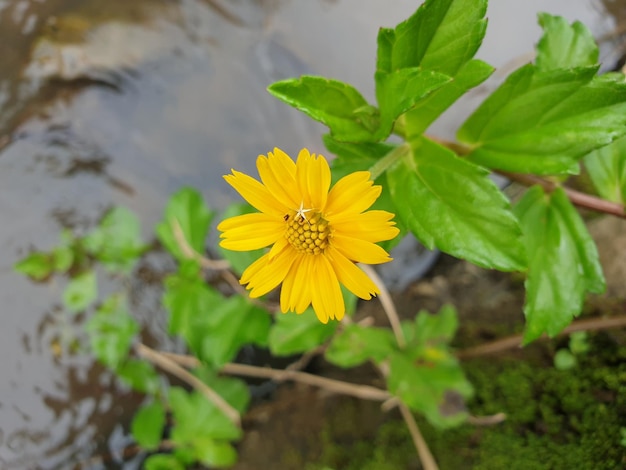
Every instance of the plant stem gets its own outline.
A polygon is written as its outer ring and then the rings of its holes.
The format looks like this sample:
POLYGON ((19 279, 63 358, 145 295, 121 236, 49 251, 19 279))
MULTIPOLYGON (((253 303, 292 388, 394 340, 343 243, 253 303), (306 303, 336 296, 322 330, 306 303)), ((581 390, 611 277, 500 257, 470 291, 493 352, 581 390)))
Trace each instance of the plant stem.
POLYGON ((230 264, 225 260, 213 260, 203 256, 192 248, 186 239, 183 231, 178 220, 177 219, 173 219, 170 224, 176 241, 183 254, 187 258, 192 259, 198 262, 203 268, 213 270, 226 270, 230 268, 230 264))
POLYGON ((408 143, 405 143, 395 148, 375 163, 369 170, 371 175, 371 179, 374 180, 377 178, 396 162, 408 154, 410 150, 410 147, 408 143))
POLYGON ((412 413, 404 403, 400 403, 399 407, 402 415, 406 423, 417 451, 422 466, 424 470, 438 470, 438 466, 418 427, 414 417, 412 413))
MULTIPOLYGON (((166 371, 187 383, 204 395, 208 400, 216 406, 237 426, 241 426, 241 418, 238 411, 227 402, 217 393, 198 378, 183 368, 165 354, 152 349, 140 342, 136 347, 137 354, 141 357, 151 362, 166 371)), ((196 365, 200 364, 196 361, 196 365)))

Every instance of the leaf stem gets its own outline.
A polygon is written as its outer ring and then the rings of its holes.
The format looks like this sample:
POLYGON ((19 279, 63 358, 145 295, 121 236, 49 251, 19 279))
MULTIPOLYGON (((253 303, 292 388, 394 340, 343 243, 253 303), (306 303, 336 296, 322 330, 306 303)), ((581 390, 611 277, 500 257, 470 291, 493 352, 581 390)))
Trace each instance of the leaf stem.
POLYGON ((402 415, 406 423, 419 456, 421 464, 424 470, 438 470, 438 466, 430 450, 419 429, 412 413, 404 403, 400 403, 399 408, 402 415))
MULTIPOLYGON (((187 383, 204 395, 207 399, 217 407, 237 426, 241 427, 241 418, 239 412, 227 402, 216 392, 198 378, 186 370, 165 354, 157 351, 141 343, 136 345, 136 350, 138 355, 187 383)), ((195 365, 199 365, 198 361, 195 365)))
POLYGON ((378 178, 381 175, 390 167, 396 162, 401 159, 408 155, 410 151, 410 147, 408 143, 405 143, 396 147, 375 163, 369 170, 371 174, 371 179, 374 180, 378 178))

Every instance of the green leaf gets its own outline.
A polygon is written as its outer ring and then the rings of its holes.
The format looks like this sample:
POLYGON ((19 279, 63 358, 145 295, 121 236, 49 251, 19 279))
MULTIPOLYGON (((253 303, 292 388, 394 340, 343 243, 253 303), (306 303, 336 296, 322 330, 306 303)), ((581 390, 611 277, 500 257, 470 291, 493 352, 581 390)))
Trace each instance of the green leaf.
POLYGON ((143 448, 147 450, 156 450, 159 446, 162 440, 163 430, 166 420, 166 413, 162 404, 157 401, 153 402, 140 408, 136 413, 131 423, 131 433, 136 442, 143 448))
POLYGON ((206 314, 209 318, 209 327, 204 333, 201 345, 200 359, 216 367, 220 367, 234 358, 241 347, 247 344, 254 344, 266 347, 271 323, 271 317, 268 311, 250 303, 248 299, 241 296, 233 296, 214 305, 211 311, 206 314))
POLYGON ((117 376, 134 390, 147 394, 155 394, 159 388, 159 376, 151 364, 143 360, 129 358, 118 366, 116 370, 117 376))
POLYGON ((204 365, 202 365, 194 369, 193 373, 216 392, 224 398, 227 402, 241 413, 244 413, 248 406, 250 401, 250 391, 248 385, 241 379, 216 375, 216 370, 204 365))
POLYGON ((413 108, 426 96, 451 81, 451 77, 446 75, 417 67, 395 70, 391 72, 383 71, 377 71, 375 75, 376 85, 376 95, 380 111, 380 127, 376 134, 376 140, 382 140, 389 136, 394 122, 400 116, 413 108))
POLYGON ((510 211, 509 202, 489 178, 486 170, 457 157, 453 152, 427 139, 420 139, 412 142, 410 153, 387 172, 387 177, 391 195, 399 216, 420 241, 429 249, 436 247, 445 252, 464 259, 483 267, 509 271, 526 269, 526 260, 519 227, 516 219, 510 211))
POLYGON ((369 360, 379 362, 387 358, 396 347, 395 339, 393 333, 388 329, 368 327, 362 327, 355 324, 345 326, 344 330, 335 335, 325 353, 325 358, 330 362, 344 368, 355 367, 369 360))
POLYGON ((564 371, 565 370, 569 370, 577 366, 577 360, 575 356, 567 349, 559 349, 556 353, 554 357, 554 365, 556 369, 564 371))
POLYGON ((171 434, 171 440, 177 445, 184 446, 191 445, 199 439, 206 439, 235 440, 241 438, 241 430, 234 424, 214 405, 203 395, 196 391, 188 392, 179 387, 172 387, 169 392, 169 400, 175 425, 171 434))
POLYGON ((146 470, 185 470, 184 464, 179 461, 175 455, 167 454, 155 454, 147 457, 143 464, 143 468, 146 470))
POLYGON ((121 271, 127 273, 131 271, 137 259, 145 249, 141 239, 140 223, 134 213, 124 207, 116 207, 107 212, 99 224, 83 241, 85 247, 100 261, 109 269, 113 271, 121 271))
POLYGON ((322 324, 317 318, 312 308, 308 308, 305 312, 299 315, 294 313, 280 314, 276 315, 275 322, 272 326, 269 333, 269 347, 273 355, 280 356, 286 356, 308 351, 324 343, 336 330, 338 322, 330 322, 326 324, 322 324))
POLYGON ((578 160, 593 150, 608 144, 626 133, 626 82, 614 75, 594 76, 598 67, 588 67, 542 71, 529 64, 512 73, 506 80, 468 119, 458 131, 457 139, 472 146, 468 157, 471 161, 491 168, 514 172, 544 174, 578 173, 578 160))
POLYGON ((73 313, 79 312, 85 310, 97 297, 97 287, 96 276, 94 272, 90 270, 79 275, 71 279, 64 290, 62 297, 65 307, 73 313))
POLYGON ((52 252, 52 256, 53 260, 54 270, 61 273, 67 272, 72 266, 74 262, 75 257, 75 253, 73 248, 68 246, 61 246, 56 248, 52 252))
POLYGON ((14 266, 14 270, 19 273, 26 275, 35 280, 40 281, 48 277, 54 271, 54 259, 50 254, 43 252, 33 252, 26 257, 19 261, 14 266))
POLYGON ((237 460, 237 453, 233 446, 226 442, 218 441, 208 438, 199 438, 194 441, 194 446, 197 459, 199 462, 212 467, 229 467, 235 464, 237 460))
POLYGON ((456 309, 450 305, 444 305, 437 315, 433 315, 424 310, 420 311, 416 317, 414 324, 414 333, 412 336, 416 344, 422 345, 428 347, 443 345, 447 346, 454 336, 458 325, 458 321, 456 309))
POLYGON ((563 17, 555 16, 545 13, 538 13, 539 23, 545 31, 537 46, 537 52, 536 65, 539 70, 550 70, 562 68, 592 66, 598 64, 599 50, 593 36, 586 26, 577 21, 570 25, 563 17))
MULTIPOLYGON (((225 249, 218 245, 217 249, 221 257, 229 262, 233 270, 240 276, 245 270, 249 266, 266 252, 262 249, 247 251, 235 251, 225 249)), ((244 214, 256 212, 254 208, 248 204, 231 204, 226 209, 222 215, 222 220, 244 214)))
POLYGON ((572 353, 576 355, 581 354, 585 354, 590 350, 591 346, 588 340, 588 335, 586 331, 577 331, 571 333, 569 343, 569 348, 572 353))
POLYGON ((584 163, 593 184, 600 196, 608 200, 622 204, 626 204, 626 138, 622 137, 611 144, 594 151, 587 155, 584 159, 584 163))
POLYGON ((180 228, 187 244, 197 253, 204 254, 204 245, 208 230, 213 214, 205 204, 201 195, 197 190, 190 188, 183 188, 171 196, 165 209, 164 218, 156 227, 156 232, 160 241, 172 255, 180 261, 188 259, 182 251, 174 233, 173 228, 177 223, 180 228))
POLYGON ((290 79, 277 82, 268 87, 268 91, 273 95, 329 127, 333 138, 340 141, 369 141, 374 140, 373 134, 379 126, 379 120, 378 111, 368 103, 358 91, 350 85, 337 80, 305 75, 297 79, 290 79))
POLYGON ((558 188, 550 194, 545 194, 541 187, 536 186, 527 191, 514 208, 524 231, 525 242, 529 256, 529 271, 526 283, 526 302, 524 307, 527 323, 524 342, 527 343, 537 338, 545 331, 550 336, 556 335, 572 321, 573 317, 581 312, 586 292, 601 293, 605 288, 605 283, 595 244, 582 220, 562 189, 558 188))
POLYGON ((139 328, 137 322, 130 316, 124 299, 120 296, 111 296, 100 306, 86 325, 86 330, 89 335, 92 352, 101 363, 114 369, 127 357, 133 339, 139 328))

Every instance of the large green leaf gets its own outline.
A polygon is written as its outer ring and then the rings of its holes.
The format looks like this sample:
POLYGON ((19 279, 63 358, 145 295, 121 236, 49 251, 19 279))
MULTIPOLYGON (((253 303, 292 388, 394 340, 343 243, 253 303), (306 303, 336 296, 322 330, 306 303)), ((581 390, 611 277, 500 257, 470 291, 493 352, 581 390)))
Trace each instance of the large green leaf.
POLYGON ((204 245, 208 230, 213 214, 205 204, 201 195, 197 190, 190 188, 183 188, 171 196, 165 209, 164 218, 155 228, 160 241, 178 260, 184 260, 188 258, 183 252, 173 230, 174 224, 178 224, 187 243, 197 253, 204 254, 204 245))
POLYGON ((599 195, 608 200, 622 204, 626 204, 626 138, 622 137, 611 144, 594 151, 587 155, 584 159, 584 164, 593 183, 599 195))
POLYGON ((470 160, 490 168, 516 172, 542 174, 576 173, 578 169, 578 160, 593 150, 608 144, 626 132, 626 84, 623 79, 613 74, 595 77, 597 67, 583 67, 542 71, 529 64, 512 73, 507 79, 468 119, 459 130, 457 136, 459 140, 471 146, 470 160))
POLYGON ((529 256, 529 271, 526 283, 526 301, 524 309, 527 321, 527 325, 524 339, 526 343, 535 339, 545 332, 552 336, 556 335, 572 321, 573 317, 581 312, 586 292, 601 293, 605 288, 605 283, 598 257, 597 249, 582 220, 562 189, 558 188, 550 194, 545 194, 541 187, 535 186, 526 192, 524 196, 514 207, 521 223, 529 256))
POLYGON ((330 322, 326 324, 322 324, 317 318, 312 308, 308 308, 305 312, 299 315, 294 313, 281 314, 277 314, 275 323, 271 327, 269 335, 269 346, 272 354, 279 356, 287 356, 308 351, 324 343, 336 330, 338 322, 330 322))
POLYGON ((370 141, 374 139, 373 134, 378 128, 380 117, 377 109, 370 105, 356 89, 350 85, 340 81, 314 76, 305 76, 295 79, 288 79, 274 83, 268 87, 268 91, 274 96, 300 110, 314 119, 321 122, 329 127, 334 138, 341 141, 370 141))
POLYGON ((539 70, 549 70, 563 68, 592 66, 598 63, 599 52, 598 47, 591 33, 584 24, 577 21, 570 25, 563 17, 555 16, 541 12, 538 16, 540 24, 545 31, 537 46, 537 53, 536 64, 539 70))
POLYGON ((434 247, 460 258, 466 259, 480 266, 508 271, 526 269, 526 259, 520 230, 516 219, 510 211, 509 202, 489 178, 486 170, 457 157, 453 152, 427 139, 419 139, 412 142, 410 153, 387 172, 388 182, 397 211, 403 221, 423 244, 430 249, 434 247))
POLYGON ((147 405, 143 406, 138 410, 133 418, 131 425, 131 433, 136 442, 143 448, 147 450, 153 450, 157 449, 162 440, 163 430, 166 419, 166 414, 165 409, 159 401, 154 401, 147 405))
POLYGON ((370 360, 378 362, 384 360, 396 349, 396 343, 393 333, 387 328, 382 328, 364 327, 354 324, 347 326, 340 332, 334 336, 329 346, 325 352, 325 358, 330 362, 344 368, 354 367, 370 360))

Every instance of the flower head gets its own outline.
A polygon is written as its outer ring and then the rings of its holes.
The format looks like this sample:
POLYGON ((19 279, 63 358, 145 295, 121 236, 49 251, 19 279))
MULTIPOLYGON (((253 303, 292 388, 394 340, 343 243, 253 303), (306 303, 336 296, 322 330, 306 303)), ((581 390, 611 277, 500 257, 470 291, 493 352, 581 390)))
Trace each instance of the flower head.
POLYGON ((340 283, 359 297, 366 300, 379 293, 378 288, 355 263, 380 264, 391 260, 387 252, 374 243, 394 238, 399 232, 392 220, 394 214, 378 210, 366 211, 380 195, 382 187, 373 185, 368 171, 359 171, 343 177, 330 189, 331 175, 329 165, 323 156, 311 155, 307 149, 301 150, 295 163, 285 152, 275 148, 273 153, 259 156, 256 162, 261 181, 234 170, 223 178, 249 203, 259 211, 226 219, 218 225, 222 240, 220 245, 229 250, 246 251, 272 246, 270 250, 245 270, 240 281, 250 292, 250 296, 254 298, 264 295, 282 283, 280 302, 282 312, 293 311, 301 314, 311 303, 320 322, 327 323, 329 318, 339 320, 344 316, 345 310, 340 283))

